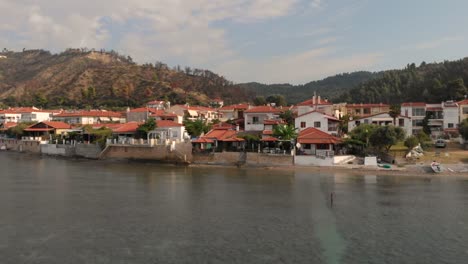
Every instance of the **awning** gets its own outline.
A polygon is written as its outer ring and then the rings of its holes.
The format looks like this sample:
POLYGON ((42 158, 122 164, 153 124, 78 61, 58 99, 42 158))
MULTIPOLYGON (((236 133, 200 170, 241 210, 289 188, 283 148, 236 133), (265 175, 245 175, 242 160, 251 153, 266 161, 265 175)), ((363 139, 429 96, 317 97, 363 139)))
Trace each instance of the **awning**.
POLYGON ((266 142, 274 142, 278 141, 278 139, 274 137, 265 137, 267 138, 262 138, 261 141, 266 142))
POLYGON ((192 143, 214 143, 214 141, 210 139, 204 138, 199 138, 197 139, 192 141, 192 143))
POLYGON ((187 110, 190 116, 198 116, 198 112, 194 110, 187 110))
POLYGON ((52 131, 55 129, 53 128, 28 128, 24 129, 24 131, 31 132, 43 132, 52 131))

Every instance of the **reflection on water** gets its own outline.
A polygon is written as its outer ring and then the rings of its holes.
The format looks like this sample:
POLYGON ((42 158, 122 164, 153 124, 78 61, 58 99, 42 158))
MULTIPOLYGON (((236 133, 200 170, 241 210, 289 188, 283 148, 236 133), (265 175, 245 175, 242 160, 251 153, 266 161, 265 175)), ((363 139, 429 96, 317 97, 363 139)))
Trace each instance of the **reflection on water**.
POLYGON ((0 157, 0 249, 1 263, 274 263, 464 263, 468 257, 468 210, 468 181, 454 178, 432 178, 364 175, 355 176, 344 173, 328 174, 305 169, 291 171, 270 169, 194 168, 145 163, 109 162, 44 158, 29 155, 1 152, 0 157), (332 207, 329 199, 332 192, 335 198, 332 207))

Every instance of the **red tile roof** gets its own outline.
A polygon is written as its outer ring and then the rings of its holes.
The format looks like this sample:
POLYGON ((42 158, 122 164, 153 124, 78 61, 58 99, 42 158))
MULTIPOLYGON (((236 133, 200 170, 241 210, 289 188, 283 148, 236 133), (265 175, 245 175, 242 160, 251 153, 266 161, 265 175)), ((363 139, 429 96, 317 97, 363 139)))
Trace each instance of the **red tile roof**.
POLYGON ((456 103, 460 104, 458 105, 467 105, 468 103, 468 99, 465 99, 456 103))
POLYGON ((273 131, 271 130, 265 130, 261 133, 264 135, 272 135, 273 133, 273 131))
POLYGON ((70 129, 71 127, 71 125, 63 122, 55 121, 44 121, 39 123, 43 123, 50 127, 52 127, 56 129, 70 129))
MULTIPOLYGON (((312 98, 305 101, 301 102, 296 105, 301 106, 305 106, 322 105, 332 105, 332 103, 327 100, 323 99, 322 99, 318 102, 314 104, 313 102, 313 98, 312 98)), ((317 97, 316 102, 318 99, 317 97)))
POLYGON ((117 128, 113 129, 113 132, 116 133, 135 133, 137 129, 141 123, 135 122, 130 122, 123 124, 117 128))
POLYGON ((278 141, 278 139, 274 137, 265 137, 267 138, 262 138, 261 141, 268 142, 274 142, 278 141))
POLYGON ((278 113, 278 114, 282 112, 282 110, 281 109, 270 106, 256 106, 258 107, 254 107, 245 111, 245 113, 278 113))
POLYGON ((298 143, 305 144, 335 144, 340 143, 342 142, 340 138, 335 137, 315 128, 310 127, 303 130, 299 132, 299 135, 297 139, 298 143))
POLYGON ((298 117, 304 116, 312 113, 316 112, 323 115, 326 118, 330 120, 339 121, 341 121, 335 117, 328 115, 325 114, 319 111, 315 110, 311 111, 310 111, 300 115, 298 117))
MULTIPOLYGON (((155 113, 159 110, 157 110, 153 108, 142 107, 140 108, 135 108, 130 110, 129 112, 132 113, 137 113, 146 112, 151 113, 155 113)), ((158 111, 162 111, 163 110, 161 110, 158 111)))
POLYGON ((71 125, 63 122, 53 121, 43 121, 45 122, 40 122, 32 125, 24 129, 24 131, 30 131, 28 132, 37 131, 50 131, 56 129, 70 129, 72 128, 71 125), (45 124, 45 128, 44 126, 45 124))

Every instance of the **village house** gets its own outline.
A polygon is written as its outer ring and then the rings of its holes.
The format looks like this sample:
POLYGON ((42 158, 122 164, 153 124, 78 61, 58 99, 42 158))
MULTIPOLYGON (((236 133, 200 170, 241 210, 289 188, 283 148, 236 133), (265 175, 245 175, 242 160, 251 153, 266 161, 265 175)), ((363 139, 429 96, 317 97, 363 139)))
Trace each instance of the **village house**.
POLYGON ((301 114, 295 118, 295 127, 300 131, 304 130, 310 127, 314 127, 315 128, 331 135, 338 136, 339 132, 339 128, 340 120, 335 117, 326 114, 315 110, 301 114))
POLYGON ((1 110, 0 113, 0 123, 16 123, 20 122, 22 114, 13 109, 8 109, 4 110, 1 110))
POLYGON ((261 132, 265 130, 265 120, 267 123, 271 121, 269 120, 276 121, 281 121, 280 115, 283 110, 279 108, 277 108, 270 106, 258 106, 244 111, 244 125, 245 131, 256 131, 261 132))
POLYGON ((199 106, 179 105, 175 105, 166 110, 168 111, 167 112, 176 114, 178 116, 183 116, 184 118, 185 119, 193 121, 196 120, 202 120, 208 122, 208 123, 220 118, 220 116, 216 110, 212 108, 208 107, 199 106))
POLYGON ((412 122, 411 118, 404 116, 399 116, 395 118, 395 124, 393 124, 394 120, 388 113, 381 113, 379 114, 371 115, 358 118, 353 118, 348 121, 348 131, 351 131, 358 126, 362 124, 372 124, 382 126, 390 125, 394 125, 397 127, 401 127, 405 132, 407 137, 408 136, 412 135, 413 128, 412 126, 412 122))
POLYGON ((182 124, 183 122, 183 116, 178 116, 177 114, 173 113, 166 112, 165 110, 156 110, 156 112, 153 112, 149 115, 157 121, 164 120, 168 120, 173 121, 177 123, 182 124))
POLYGON ((94 110, 88 111, 80 110, 78 111, 68 111, 60 113, 52 116, 52 121, 57 121, 64 122, 70 124, 79 124, 88 125, 103 123, 108 123, 112 122, 117 123, 125 123, 125 117, 120 113, 111 111, 99 110, 94 110))
POLYGON ((143 122, 147 121, 150 116, 151 115, 157 113, 158 111, 156 108, 142 107, 141 108, 127 109, 126 114, 126 122, 143 122))
POLYGON ((459 123, 460 123, 464 120, 468 118, 468 99, 467 99, 457 102, 459 110, 459 123))
POLYGON ((159 110, 163 110, 170 107, 170 102, 167 102, 159 100, 153 100, 155 101, 151 101, 146 104, 146 107, 159 110))
POLYGON ((212 127, 210 131, 203 136, 199 138, 192 141, 194 152, 199 152, 204 150, 217 151, 241 151, 245 146, 245 140, 237 136, 238 132, 235 127, 229 124, 224 123, 220 123, 212 127))
POLYGON ((297 115, 299 116, 309 112, 316 111, 324 113, 328 115, 333 115, 333 104, 326 99, 322 99, 321 96, 317 96, 315 95, 310 99, 297 104, 297 105, 293 108, 297 110, 297 115))
POLYGON ((357 117, 373 115, 383 113, 388 113, 390 110, 390 106, 387 104, 364 104, 360 103, 362 104, 346 104, 346 114, 351 115, 349 116, 357 117))
POLYGON ((244 111, 248 110, 251 106, 247 104, 235 104, 237 105, 232 105, 224 106, 218 109, 218 111, 220 115, 220 121, 225 122, 228 120, 234 120, 243 119, 244 117, 244 111))
POLYGON ((427 125, 431 131, 432 137, 437 137, 441 136, 445 133, 450 133, 454 132, 458 126, 460 118, 460 112, 458 104, 452 101, 448 101, 437 104, 427 104, 423 102, 409 102, 401 104, 401 114, 410 117, 412 121, 412 134, 416 134, 423 129, 424 118, 428 117, 428 121, 427 125))
POLYGON ((24 129, 25 134, 23 139, 28 140, 48 140, 51 135, 58 135, 65 136, 68 132, 73 131, 71 125, 63 122, 55 121, 44 121, 32 125, 24 129))
POLYGON ((297 149, 294 158, 294 165, 317 166, 332 166, 338 164, 342 164, 355 158, 354 156, 339 155, 341 151, 341 147, 342 140, 339 138, 315 128, 311 127, 299 132, 296 145, 297 149))
POLYGON ((160 120, 156 121, 157 127, 153 130, 148 132, 148 139, 151 145, 158 144, 165 144, 167 145, 173 143, 171 142, 179 143, 189 139, 189 137, 185 129, 185 126, 179 123, 169 120, 160 120))

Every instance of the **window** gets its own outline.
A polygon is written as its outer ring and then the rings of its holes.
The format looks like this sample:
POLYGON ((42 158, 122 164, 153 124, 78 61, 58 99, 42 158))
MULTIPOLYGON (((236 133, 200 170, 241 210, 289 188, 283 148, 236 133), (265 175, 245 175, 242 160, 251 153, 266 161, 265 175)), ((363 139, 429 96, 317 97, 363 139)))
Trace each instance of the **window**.
POLYGON ((369 124, 369 119, 364 119, 364 124, 369 124))
POLYGON ((363 111, 364 114, 370 114, 371 113, 370 108, 364 108, 363 111))
POLYGON ((463 107, 463 114, 468 114, 468 107, 463 107))
POLYGON ((358 126, 360 125, 360 121, 355 121, 355 125, 358 126))
POLYGON ((306 126, 306 121, 305 123, 304 121, 300 123, 300 127, 302 128, 305 128, 306 126))
POLYGON ((316 128, 320 128, 321 126, 321 122, 317 121, 319 122, 314 122, 314 127, 316 128))
POLYGON ((405 126, 404 125, 404 120, 405 119, 401 118, 400 117, 398 125, 401 127, 405 126))
POLYGON ((423 124, 423 120, 412 120, 412 125, 415 126, 422 126, 423 124))
POLYGON ((258 124, 259 122, 259 117, 255 116, 252 117, 253 124, 258 124))
POLYGON ((448 128, 453 128, 454 126, 454 124, 452 123, 448 123, 448 128))
POLYGON ((426 114, 426 112, 424 108, 413 108, 412 111, 412 116, 425 116, 426 114))
POLYGON ((358 115, 360 115, 361 111, 360 109, 355 109, 355 113, 358 115))

